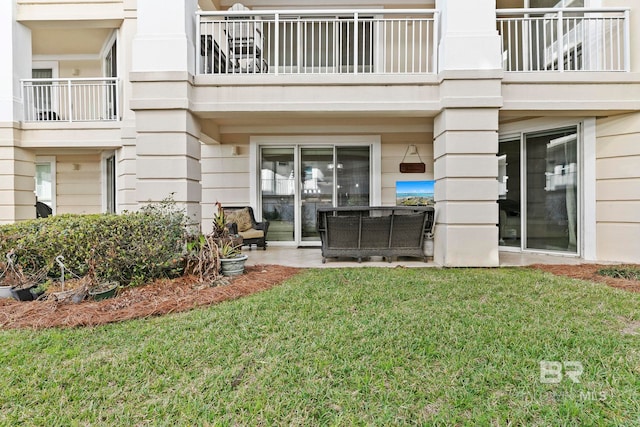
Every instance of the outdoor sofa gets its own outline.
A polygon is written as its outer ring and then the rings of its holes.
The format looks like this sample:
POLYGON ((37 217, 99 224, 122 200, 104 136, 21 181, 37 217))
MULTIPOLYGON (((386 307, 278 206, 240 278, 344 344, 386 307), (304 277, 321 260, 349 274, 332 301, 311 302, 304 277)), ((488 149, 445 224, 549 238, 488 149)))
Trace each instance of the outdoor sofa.
POLYGON ((329 258, 347 257, 356 259, 360 262, 364 258, 375 256, 381 256, 391 262, 393 257, 420 257, 427 261, 424 249, 424 242, 427 233, 431 232, 434 220, 434 208, 429 206, 399 207, 352 207, 318 208, 316 226, 321 238, 323 263, 329 258))

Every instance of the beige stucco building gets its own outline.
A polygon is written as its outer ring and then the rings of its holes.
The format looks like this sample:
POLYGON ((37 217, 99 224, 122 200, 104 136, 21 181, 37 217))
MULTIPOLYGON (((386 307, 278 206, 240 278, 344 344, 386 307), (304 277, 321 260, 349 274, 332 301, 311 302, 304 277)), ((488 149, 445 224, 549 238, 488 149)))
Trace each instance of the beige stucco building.
POLYGON ((218 200, 225 205, 249 205, 270 222, 269 245, 318 245, 314 214, 319 206, 395 205, 404 185, 416 183, 427 193, 433 180, 436 206, 435 263, 452 266, 496 266, 499 251, 530 251, 574 256, 588 260, 640 262, 640 4, 634 0, 388 0, 381 4, 364 1, 247 0, 241 5, 225 0, 13 0, 0 2, 0 224, 36 217, 36 198, 58 213, 122 212, 172 195, 207 232, 218 200), (400 173, 399 164, 424 162, 424 172, 400 173))

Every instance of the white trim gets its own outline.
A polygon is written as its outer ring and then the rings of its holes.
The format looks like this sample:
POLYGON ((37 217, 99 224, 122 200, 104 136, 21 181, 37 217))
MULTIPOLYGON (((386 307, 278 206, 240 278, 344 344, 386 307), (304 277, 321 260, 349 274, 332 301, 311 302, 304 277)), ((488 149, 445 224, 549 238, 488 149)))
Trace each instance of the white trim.
POLYGON ((596 122, 595 118, 588 118, 583 121, 582 132, 582 189, 581 194, 583 195, 582 204, 582 255, 585 260, 597 260, 597 240, 596 217, 596 122))
POLYGON ((554 118, 539 118, 500 125, 499 130, 499 137, 501 140, 513 136, 517 137, 517 136, 525 133, 551 131, 555 129, 580 125, 586 118, 582 117, 578 118, 568 118, 564 117, 554 118))
MULTIPOLYGON (((57 161, 55 156, 36 156, 34 164, 49 164, 51 172, 51 193, 52 215, 55 215, 57 212, 57 203, 56 199, 57 191, 57 176, 56 165, 57 161)), ((36 179, 35 174, 34 176, 34 182, 36 179)), ((35 194, 35 188, 34 191, 35 194)))
MULTIPOLYGON (((107 204, 108 206, 107 197, 108 190, 107 183, 107 177, 106 160, 111 157, 115 157, 116 165, 118 161, 117 154, 115 150, 110 150, 101 152, 100 168, 101 172, 101 185, 100 183, 101 191, 101 211, 106 214, 107 210, 107 204)), ((117 185, 117 178, 116 183, 117 185)), ((117 188, 116 191, 117 194, 117 188)))
MULTIPOLYGON (((119 31, 114 29, 110 35, 106 40, 101 49, 99 55, 99 59, 103 61, 103 64, 107 55, 111 49, 113 45, 117 40, 117 32, 119 31)), ((103 71, 104 73, 104 69, 103 67, 103 71)))
POLYGON ((49 62, 72 61, 96 61, 100 60, 100 54, 63 54, 57 55, 39 54, 34 56, 33 54, 32 61, 43 62, 49 62))

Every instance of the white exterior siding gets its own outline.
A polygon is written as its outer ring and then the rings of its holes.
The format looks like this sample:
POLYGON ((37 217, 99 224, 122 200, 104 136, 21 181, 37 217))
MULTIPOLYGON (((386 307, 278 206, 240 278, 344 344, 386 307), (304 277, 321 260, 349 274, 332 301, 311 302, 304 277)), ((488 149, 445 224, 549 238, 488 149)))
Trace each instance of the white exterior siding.
POLYGON ((596 169, 597 225, 597 256, 599 260, 638 262, 640 251, 640 113, 635 113, 603 119, 597 121, 596 169))
POLYGON ((56 155, 56 205, 58 214, 67 213, 83 214, 98 213, 102 212, 101 192, 101 158, 99 154, 89 154, 85 155, 56 155))

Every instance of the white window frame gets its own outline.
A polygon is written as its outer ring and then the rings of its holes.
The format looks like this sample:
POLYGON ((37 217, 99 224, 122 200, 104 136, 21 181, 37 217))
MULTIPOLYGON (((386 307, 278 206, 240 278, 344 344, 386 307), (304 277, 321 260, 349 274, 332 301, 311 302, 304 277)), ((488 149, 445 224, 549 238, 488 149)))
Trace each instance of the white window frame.
POLYGON ((116 199, 114 204, 116 213, 118 212, 117 203, 117 171, 118 157, 116 152, 114 150, 110 151, 105 151, 101 153, 101 196, 102 212, 107 214, 108 210, 108 177, 106 163, 107 159, 113 156, 115 159, 116 170, 114 171, 115 175, 115 187, 116 199))
MULTIPOLYGON (((57 178, 56 163, 56 156, 36 156, 35 161, 35 165, 42 164, 49 164, 51 172, 51 193, 52 215, 55 215, 57 212, 57 203, 56 199, 57 191, 56 176, 57 178)), ((34 185, 37 185, 36 181, 36 177, 34 174, 34 185)), ((35 189, 34 190, 34 194, 37 196, 35 189)))

